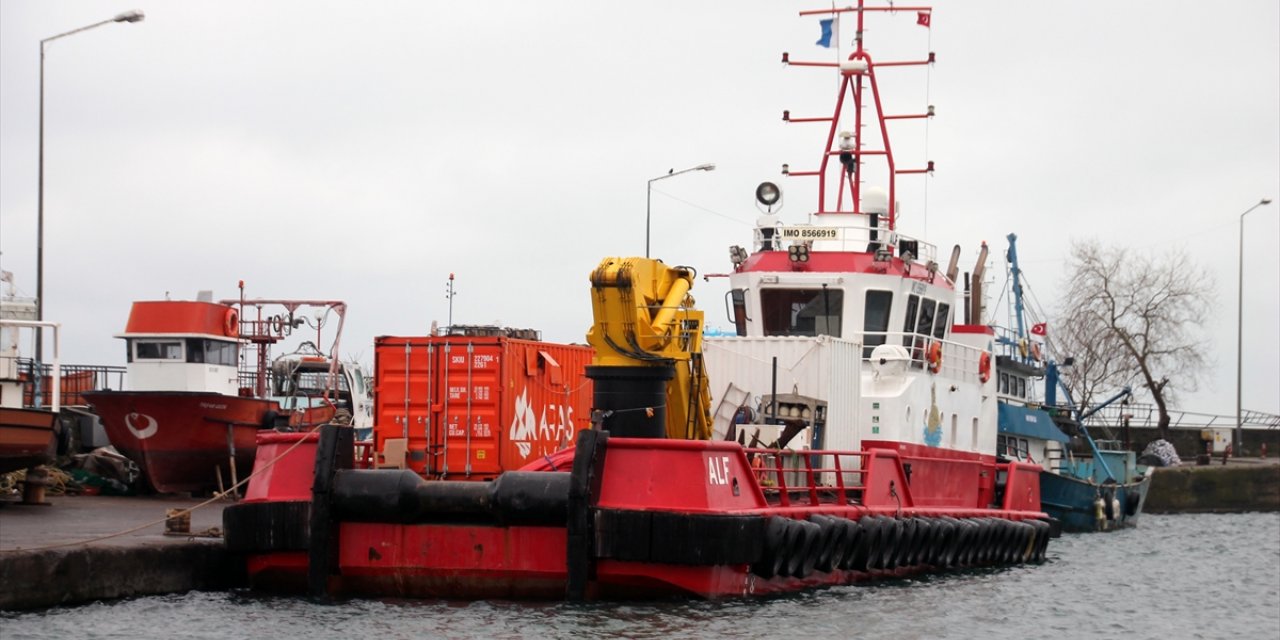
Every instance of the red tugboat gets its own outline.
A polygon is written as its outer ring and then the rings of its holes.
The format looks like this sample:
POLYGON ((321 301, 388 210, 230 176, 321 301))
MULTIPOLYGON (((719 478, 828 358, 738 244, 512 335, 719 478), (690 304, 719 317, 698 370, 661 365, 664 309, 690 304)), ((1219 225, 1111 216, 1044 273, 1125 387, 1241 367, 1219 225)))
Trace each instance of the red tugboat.
POLYGON ((242 300, 216 302, 200 301, 135 301, 123 337, 128 349, 128 391, 94 391, 84 395, 100 417, 111 443, 139 466, 148 482, 158 492, 203 492, 231 485, 252 464, 258 430, 300 428, 333 420, 340 410, 345 422, 367 414, 365 382, 358 370, 337 361, 337 337, 330 355, 323 354, 309 341, 297 352, 271 359, 268 347, 283 340, 304 323, 315 326, 317 342, 324 317, 337 315, 339 336, 346 304, 332 301, 242 300), (313 308, 321 312, 313 318, 297 312, 313 308), (271 307, 283 309, 281 314, 263 315, 271 307), (241 315, 247 309, 257 312, 253 319, 241 315))
MULTIPOLYGON (((260 448, 247 500, 224 510, 226 544, 245 554, 254 586, 305 589, 314 596, 594 599, 681 596, 713 598, 766 594, 954 568, 1042 561, 1052 530, 1039 502, 1039 466, 997 460, 990 328, 955 323, 950 310, 967 302, 955 288, 957 251, 947 272, 939 272, 928 245, 897 233, 893 161, 872 62, 859 41, 846 62, 820 64, 838 69, 842 82, 835 112, 817 176, 824 192, 828 166, 839 175, 840 195, 831 209, 821 194, 815 224, 786 227, 770 222, 757 231, 754 253, 734 247, 733 297, 739 336, 703 341, 703 316, 689 295, 695 272, 646 258, 606 258, 590 275, 594 322, 587 339, 597 352, 586 374, 593 382, 593 428, 579 434, 575 447, 485 482, 427 480, 412 470, 356 469, 350 429, 322 426, 319 435, 282 434, 260 448), (840 134, 844 98, 851 97, 859 126, 863 107, 878 112, 883 149, 864 149, 861 134, 840 134), (862 164, 867 157, 888 159, 888 194, 863 192, 862 164)), ((821 10, 854 18, 861 35, 866 14, 893 9, 866 7, 861 0, 856 8, 821 10)), ((756 192, 771 216, 780 192, 768 183, 756 192)))

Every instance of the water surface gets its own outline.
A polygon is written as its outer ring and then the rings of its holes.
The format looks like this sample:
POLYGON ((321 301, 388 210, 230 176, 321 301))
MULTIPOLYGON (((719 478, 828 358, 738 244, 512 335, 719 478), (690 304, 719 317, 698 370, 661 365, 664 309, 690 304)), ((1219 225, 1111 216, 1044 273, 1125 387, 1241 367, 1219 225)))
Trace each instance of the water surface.
POLYGON ((407 638, 579 638, 605 636, 632 638, 792 638, 804 640, 838 637, 893 638, 1159 638, 1280 638, 1280 514, 1144 515, 1139 528, 1105 534, 1067 534, 1051 543, 1046 564, 956 573, 870 585, 841 587, 776 598, 712 602, 692 601, 593 604, 356 600, 321 606, 300 598, 268 597, 244 592, 184 594, 0 615, 0 637, 4 640, 90 638, 365 638, 383 640, 407 638))

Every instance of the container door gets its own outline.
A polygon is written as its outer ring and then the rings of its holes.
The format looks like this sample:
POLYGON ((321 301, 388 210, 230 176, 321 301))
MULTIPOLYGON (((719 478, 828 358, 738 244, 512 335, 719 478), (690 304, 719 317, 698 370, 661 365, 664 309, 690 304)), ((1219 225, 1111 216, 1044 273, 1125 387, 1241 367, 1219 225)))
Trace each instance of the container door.
POLYGON ((401 338, 381 338, 376 347, 376 386, 375 401, 376 431, 375 446, 378 451, 383 451, 385 439, 408 438, 407 466, 419 473, 426 473, 428 436, 427 425, 432 390, 430 385, 433 345, 421 339, 401 338))
POLYGON ((437 348, 442 351, 440 358, 445 364, 440 381, 441 397, 438 447, 443 456, 435 472, 452 478, 493 477, 501 472, 498 450, 498 401, 502 391, 499 377, 501 370, 501 348, 497 343, 454 338, 437 348))

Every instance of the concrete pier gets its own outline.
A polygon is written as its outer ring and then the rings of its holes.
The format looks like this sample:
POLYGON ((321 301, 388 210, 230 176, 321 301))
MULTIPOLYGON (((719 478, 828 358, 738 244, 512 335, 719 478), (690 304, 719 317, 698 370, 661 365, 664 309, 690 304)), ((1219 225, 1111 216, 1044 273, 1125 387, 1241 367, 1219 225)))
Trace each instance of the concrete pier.
POLYGON ((1201 466, 1193 462, 1174 467, 1157 469, 1153 477, 1144 510, 1150 513, 1216 513, 1258 511, 1280 511, 1280 462, 1276 459, 1232 458, 1224 465, 1218 457, 1209 464, 1201 466))
POLYGON ((32 506, 0 502, 0 610, 32 609, 134 596, 232 588, 244 583, 242 562, 232 561, 220 538, 198 535, 221 527, 221 512, 226 503, 212 503, 191 514, 190 536, 165 535, 163 522, 122 536, 85 542, 166 518, 166 510, 193 507, 202 501, 172 497, 49 496, 49 506, 32 506))

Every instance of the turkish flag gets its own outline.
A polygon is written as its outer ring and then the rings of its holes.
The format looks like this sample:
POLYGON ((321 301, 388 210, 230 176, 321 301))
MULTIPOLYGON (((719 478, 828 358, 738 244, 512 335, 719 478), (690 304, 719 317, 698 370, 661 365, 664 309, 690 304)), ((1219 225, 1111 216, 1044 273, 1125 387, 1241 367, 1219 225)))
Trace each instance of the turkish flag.
POLYGON ((931 13, 922 11, 917 13, 917 24, 927 27, 930 27, 931 17, 931 13))
POLYGON ((1047 334, 1047 323, 1037 323, 1032 326, 1031 330, 1031 334, 1035 335, 1044 336, 1047 334))

